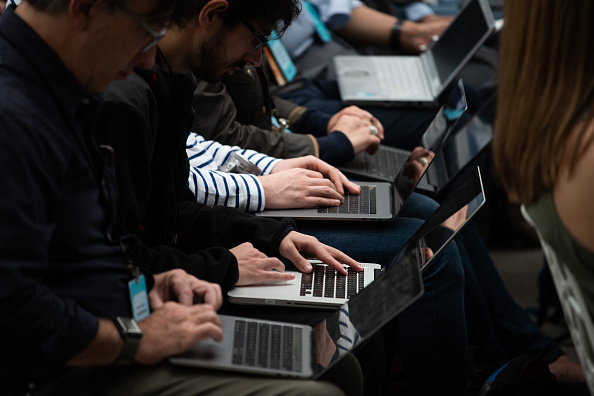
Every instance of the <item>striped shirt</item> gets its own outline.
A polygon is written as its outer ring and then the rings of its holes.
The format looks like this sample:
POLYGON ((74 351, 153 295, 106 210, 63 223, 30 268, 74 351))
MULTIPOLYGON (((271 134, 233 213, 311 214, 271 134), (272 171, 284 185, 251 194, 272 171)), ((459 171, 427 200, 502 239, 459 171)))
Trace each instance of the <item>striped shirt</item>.
POLYGON ((239 154, 262 170, 261 175, 267 175, 280 160, 252 150, 245 150, 235 146, 226 146, 214 141, 206 141, 201 135, 191 132, 187 138, 186 149, 190 163, 189 186, 196 198, 197 202, 213 206, 217 205, 233 207, 246 212, 256 212, 264 210, 265 204, 265 199, 263 187, 257 176, 249 174, 243 174, 229 173, 218 171, 218 167, 224 164, 232 152, 239 154))

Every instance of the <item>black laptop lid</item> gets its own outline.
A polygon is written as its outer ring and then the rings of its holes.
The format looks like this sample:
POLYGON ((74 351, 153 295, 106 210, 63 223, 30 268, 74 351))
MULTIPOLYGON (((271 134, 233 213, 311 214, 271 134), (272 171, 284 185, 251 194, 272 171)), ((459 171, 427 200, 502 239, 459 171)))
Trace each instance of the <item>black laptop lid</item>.
POLYGON ((395 255, 375 280, 338 309, 334 310, 326 319, 314 327, 312 336, 313 346, 314 376, 318 376, 342 356, 352 350, 374 334, 420 297, 424 290, 421 269, 431 262, 433 258, 426 260, 426 249, 430 248, 436 257, 484 203, 485 199, 478 167, 440 206, 424 223, 395 255))
MULTIPOLYGON (((423 135, 423 144, 430 151, 437 155, 439 152, 444 142, 455 127, 467 108, 467 104, 463 82, 460 78, 454 87, 444 104, 437 113, 423 135)), ((396 176, 393 183, 394 205, 394 209, 393 213, 398 213, 412 193, 428 168, 431 165, 433 158, 424 157, 429 160, 425 167, 418 160, 424 155, 420 155, 417 147, 411 154, 396 176)))

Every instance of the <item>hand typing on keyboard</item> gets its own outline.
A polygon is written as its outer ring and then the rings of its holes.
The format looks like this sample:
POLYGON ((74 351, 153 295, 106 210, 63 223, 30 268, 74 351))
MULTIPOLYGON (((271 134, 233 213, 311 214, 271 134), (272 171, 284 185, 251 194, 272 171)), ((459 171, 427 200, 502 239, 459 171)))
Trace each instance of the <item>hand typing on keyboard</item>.
POLYGON ((295 231, 291 231, 281 242, 279 249, 282 256, 288 259, 300 270, 307 273, 311 272, 313 268, 309 261, 301 253, 308 255, 308 257, 317 259, 336 269, 338 273, 345 275, 347 272, 343 266, 344 263, 356 271, 362 271, 363 267, 359 263, 340 251, 336 249, 321 243, 314 237, 299 233, 295 231))
POLYGON ((281 161, 276 164, 269 175, 259 177, 264 190, 265 202, 265 208, 270 209, 293 208, 328 206, 338 206, 344 199, 345 190, 354 194, 359 194, 359 187, 350 181, 336 168, 313 156, 306 156, 281 161))

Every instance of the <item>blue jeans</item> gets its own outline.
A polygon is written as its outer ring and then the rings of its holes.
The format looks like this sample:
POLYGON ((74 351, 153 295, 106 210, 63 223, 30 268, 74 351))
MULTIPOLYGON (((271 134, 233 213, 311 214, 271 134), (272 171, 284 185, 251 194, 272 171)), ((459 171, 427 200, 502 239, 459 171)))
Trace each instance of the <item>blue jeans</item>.
MULTIPOLYGON (((421 298, 399 315, 395 334, 402 363, 414 394, 461 394, 469 383, 463 368, 463 360, 467 345, 467 335, 464 308, 464 273, 456 244, 452 243, 424 270, 423 275, 425 292, 421 298)), ((337 248, 360 261, 373 262, 384 265, 418 228, 424 221, 415 218, 403 217, 427 206, 436 207, 436 203, 421 195, 414 194, 396 219, 392 222, 297 221, 297 230, 315 236, 322 242, 337 248)), ((386 335, 394 340, 394 333, 386 335)))
MULTIPOLYGON (((518 305, 508 291, 493 262, 474 222, 469 222, 455 240, 458 247, 465 275, 465 304, 466 320, 471 344, 491 348, 496 354, 502 364, 513 358, 523 354, 541 357, 549 364, 565 353, 554 340, 543 334, 524 309, 518 305)), ((437 207, 437 203, 428 197, 412 196, 400 212, 426 220, 437 207)))

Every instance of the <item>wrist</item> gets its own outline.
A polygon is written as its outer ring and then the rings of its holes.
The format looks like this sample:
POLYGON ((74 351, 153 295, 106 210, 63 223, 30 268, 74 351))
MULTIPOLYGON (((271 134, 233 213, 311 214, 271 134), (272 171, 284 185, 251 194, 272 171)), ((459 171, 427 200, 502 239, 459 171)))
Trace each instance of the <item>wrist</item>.
POLYGON ((135 320, 131 318, 121 317, 113 317, 113 322, 119 334, 123 341, 123 346, 115 362, 117 364, 130 364, 134 363, 136 354, 143 334, 142 331, 135 320))
POLYGON ((400 17, 392 27, 389 43, 389 46, 393 51, 398 52, 402 50, 402 46, 401 39, 403 28, 403 24, 404 20, 400 17))

